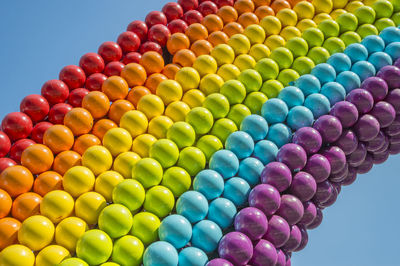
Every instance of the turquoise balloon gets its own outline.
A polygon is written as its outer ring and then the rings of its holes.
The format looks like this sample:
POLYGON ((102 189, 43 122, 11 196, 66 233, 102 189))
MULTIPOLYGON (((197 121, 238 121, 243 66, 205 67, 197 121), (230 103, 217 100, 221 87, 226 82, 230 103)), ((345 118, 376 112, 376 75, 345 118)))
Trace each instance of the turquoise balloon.
POLYGON ((183 216, 187 219, 193 224, 205 218, 208 212, 208 202, 206 197, 202 193, 195 191, 187 191, 180 196, 178 200, 176 205, 176 209, 177 213, 183 216))
MULTIPOLYGON (((279 92, 278 98, 284 101, 289 109, 295 106, 298 106, 303 104, 304 102, 304 95, 302 91, 298 88, 293 86, 289 86, 284 88, 279 92)), ((282 122, 284 121, 279 121, 282 122)))
POLYGON ((323 115, 328 114, 330 110, 330 102, 327 97, 320 93, 316 93, 307 97, 305 101, 304 106, 306 107, 312 112, 314 119, 316 119, 323 115))
POLYGON ((164 218, 158 230, 160 240, 168 242, 173 245, 177 250, 183 247, 190 241, 192 234, 192 228, 191 224, 185 217, 181 215, 174 214, 168 216, 164 218))
POLYGON ((210 159, 209 166, 209 168, 216 171, 217 172, 225 179, 232 177, 238 172, 239 168, 239 161, 236 155, 231 151, 223 149, 218 151, 214 153, 210 159))
POLYGON ((387 45, 384 51, 386 53, 392 58, 393 62, 400 58, 400 42, 396 42, 392 43, 389 43, 391 44, 387 45))
POLYGON ((262 107, 261 112, 262 117, 267 121, 267 123, 271 125, 271 124, 280 123, 285 121, 289 110, 287 105, 285 101, 282 100, 277 98, 273 98, 265 102, 262 107))
POLYGON ((336 77, 336 72, 334 68, 334 67, 327 63, 322 63, 320 64, 319 64, 312 69, 311 74, 315 76, 320 82, 321 84, 325 84, 325 83, 334 81, 336 77))
POLYGON ((351 71, 343 71, 345 72, 341 72, 336 78, 336 82, 340 83, 345 89, 347 94, 353 90, 360 87, 361 83, 361 81, 358 75, 355 73, 351 71))
POLYGON ((256 158, 250 157, 241 161, 240 163, 238 175, 240 177, 247 181, 248 184, 252 187, 260 183, 260 176, 262 171, 264 167, 263 163, 259 160, 256 158))
POLYGON ((336 53, 332 55, 331 55, 327 61, 327 63, 331 65, 335 70, 337 74, 341 73, 341 72, 350 70, 351 66, 351 60, 346 54, 342 53, 336 53))
POLYGON ((251 189, 249 184, 243 179, 239 177, 233 177, 228 180, 225 184, 224 190, 223 197, 228 199, 232 201, 237 207, 241 206, 247 202, 247 199, 251 189))
POLYGON ((352 66, 351 71, 357 74, 362 82, 363 81, 369 77, 375 76, 376 72, 374 65, 367 61, 358 61, 352 66))
POLYGON ((275 161, 276 157, 277 154, 279 149, 275 143, 269 140, 262 140, 258 142, 255 145, 253 156, 258 159, 265 165, 271 162, 275 161))
POLYGON ((193 189, 203 194, 207 199, 208 200, 212 200, 218 197, 222 194, 224 187, 224 181, 221 175, 216 171, 208 169, 199 172, 196 176, 193 181, 193 189))
POLYGON ((303 127, 310 127, 312 124, 314 120, 313 114, 310 109, 304 106, 294 106, 289 112, 287 119, 287 123, 290 128, 294 130, 297 130, 303 127))
POLYGON ((267 139, 273 142, 279 148, 290 141, 292 136, 292 132, 290 128, 284 124, 282 123, 279 123, 272 125, 269 130, 269 132, 267 136, 267 139))
POLYGON ((369 55, 370 55, 375 52, 379 52, 383 51, 385 47, 385 43, 383 39, 379 36, 375 35, 368 35, 370 36, 366 36, 361 42, 361 43, 368 51, 369 55))
POLYGON ((225 198, 217 198, 211 202, 209 208, 208 219, 216 223, 221 229, 225 229, 233 224, 234 218, 237 212, 237 210, 235 204, 231 201, 225 198))
POLYGON ((167 242, 163 241, 157 241, 148 246, 145 251, 143 257, 143 265, 146 266, 162 265, 169 266, 174 266, 178 265, 178 255, 177 251, 174 247, 174 246, 167 242))
POLYGON ((305 97, 313 93, 317 93, 319 92, 321 88, 321 84, 319 80, 316 76, 310 74, 306 74, 304 75, 303 75, 294 82, 294 86, 298 87, 303 93, 305 97))
POLYGON ((351 60, 351 61, 353 64, 358 61, 363 61, 367 60, 368 56, 368 51, 366 47, 365 46, 358 43, 355 43, 351 44, 347 47, 346 48, 344 52, 351 60))
POLYGON ((262 116, 254 114, 247 116, 242 120, 240 127, 240 131, 241 130, 247 133, 252 137, 254 141, 258 141, 263 139, 267 136, 268 130, 268 123, 262 116))
POLYGON ((340 84, 336 82, 329 82, 325 84, 324 84, 321 89, 321 94, 322 94, 326 97, 327 97, 330 103, 331 107, 336 103, 344 100, 346 95, 346 91, 344 87, 340 84))
POLYGON ((182 250, 179 254, 179 266, 203 266, 208 262, 208 258, 207 256, 201 249, 193 247, 187 247, 182 250))
POLYGON ((226 149, 231 151, 235 154, 238 159, 243 159, 250 156, 253 152, 254 148, 254 142, 251 136, 247 133, 243 131, 236 131, 229 135, 225 142, 225 147, 226 149))
POLYGON ((192 246, 196 247, 202 250, 207 253, 215 251, 222 236, 222 231, 220 227, 214 222, 209 220, 203 220, 194 225, 192 233, 192 241, 191 239, 192 246))
POLYGON ((374 66, 376 71, 378 72, 379 70, 385 66, 394 64, 392 59, 387 53, 383 52, 375 52, 369 56, 368 61, 369 62, 374 66))

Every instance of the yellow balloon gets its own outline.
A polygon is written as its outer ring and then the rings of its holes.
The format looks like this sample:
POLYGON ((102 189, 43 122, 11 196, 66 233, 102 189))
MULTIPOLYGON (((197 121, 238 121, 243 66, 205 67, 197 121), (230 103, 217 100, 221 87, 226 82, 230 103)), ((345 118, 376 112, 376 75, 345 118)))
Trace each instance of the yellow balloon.
MULTIPOLYGON (((183 121, 184 121, 187 114, 190 110, 190 107, 185 103, 181 101, 177 101, 170 103, 167 107, 165 111, 165 115, 172 119, 174 122, 183 121)), ((214 74, 209 74, 212 75, 216 75, 214 74)), ((203 77, 202 81, 204 79, 203 77)), ((201 89, 201 84, 200 87, 201 89)))
POLYGON ((132 149, 132 151, 136 153, 142 158, 149 157, 149 152, 150 148, 154 142, 156 142, 157 139, 152 135, 150 134, 144 134, 137 137, 133 140, 132 149))
POLYGON ((71 215, 74 209, 74 200, 71 195, 67 192, 62 190, 55 190, 46 194, 43 198, 40 204, 40 213, 50 219, 53 223, 57 223, 71 215))
POLYGON ((89 147, 82 156, 82 165, 90 169, 96 176, 103 172, 108 171, 111 167, 113 162, 113 158, 111 153, 110 152, 106 147, 98 145, 97 145, 89 147))
POLYGON ((43 249, 38 253, 36 257, 36 261, 35 265, 38 266, 50 266, 57 265, 63 261, 65 259, 70 257, 70 252, 65 248, 61 246, 57 245, 50 245, 43 249))
POLYGON ((76 200, 75 207, 75 215, 80 218, 84 220, 87 224, 92 225, 96 224, 100 213, 107 205, 105 198, 100 194, 96 192, 88 192, 83 194, 76 200))
POLYGON ((115 158, 113 166, 113 170, 121 174, 125 179, 130 178, 132 177, 131 173, 133 165, 141 158, 137 153, 128 151, 130 152, 126 152, 122 153, 115 158))
POLYGON ((95 191, 99 193, 105 198, 107 202, 111 202, 112 200, 112 194, 114 187, 124 180, 124 177, 119 173, 115 171, 106 171, 101 174, 96 178, 95 187, 95 191))
POLYGON ((55 232, 55 240, 57 244, 69 250, 69 252, 74 253, 75 251, 76 244, 78 240, 88 228, 86 222, 80 218, 76 217, 68 217, 60 222, 56 227, 55 232))
POLYGON ((331 12, 333 7, 333 3, 332 0, 313 0, 312 3, 314 5, 316 13, 329 13, 331 12))
POLYGON ((148 133, 156 137, 157 139, 166 138, 166 134, 168 129, 173 125, 173 120, 172 120, 167 116, 156 116, 158 117, 154 117, 149 123, 148 129, 148 133))
POLYGON ((136 110, 132 110, 127 112, 121 117, 120 123, 120 127, 124 128, 124 129, 128 130, 132 137, 133 138, 134 138, 139 135, 145 133, 147 130, 148 124, 148 120, 146 116, 143 112, 136 110))
POLYGON ((156 95, 152 94, 148 94, 141 97, 137 105, 137 110, 143 112, 149 120, 164 113, 164 103, 160 97, 156 95))
POLYGON ((199 90, 197 89, 193 89, 188 91, 183 95, 182 101, 186 103, 191 108, 200 107, 204 101, 205 99, 205 95, 199 90))
POLYGON ((130 150, 132 145, 132 138, 130 134, 126 129, 122 128, 113 128, 109 130, 108 130, 104 136, 103 139, 103 145, 110 151, 113 156, 117 156, 119 154, 130 150))
POLYGON ((44 216, 40 215, 35 215, 26 219, 21 225, 20 229, 18 233, 18 239, 19 243, 26 246, 34 251, 38 251, 42 249, 51 243, 53 239, 55 230, 53 223, 49 219, 44 216))
POLYGON ((88 168, 84 166, 74 166, 67 171, 64 175, 63 180, 63 186, 64 190, 71 194, 73 197, 77 197, 84 193, 92 190, 95 182, 95 177, 92 171, 88 168))
POLYGON ((25 246, 16 244, 17 245, 11 245, 3 249, 0 253, 0 265, 9 266, 33 266, 35 262, 35 258, 34 254, 30 249, 25 246))

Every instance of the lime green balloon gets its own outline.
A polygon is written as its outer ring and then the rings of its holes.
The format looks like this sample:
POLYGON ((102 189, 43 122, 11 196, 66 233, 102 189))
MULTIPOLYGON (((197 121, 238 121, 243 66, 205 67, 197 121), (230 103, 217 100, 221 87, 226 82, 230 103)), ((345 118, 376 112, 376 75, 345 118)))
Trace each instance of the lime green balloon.
POLYGON ((236 78, 240 75, 240 71, 241 72, 239 68, 233 64, 224 64, 218 69, 217 73, 224 81, 228 81, 234 79, 238 79, 236 78))
POLYGON ((373 35, 377 35, 379 34, 378 30, 374 25, 370 24, 364 24, 360 26, 359 26, 356 32, 360 35, 361 38, 365 38, 366 36, 373 35))
POLYGON ((145 200, 144 205, 145 210, 155 214, 157 216, 161 218, 167 216, 172 210, 174 206, 175 201, 173 193, 167 188, 164 186, 154 186, 147 191, 145 200))
POLYGON ((113 261, 121 265, 141 265, 144 251, 144 246, 142 242, 137 237, 126 235, 115 241, 113 249, 112 258, 113 261))
MULTIPOLYGON (((207 163, 208 162, 213 154, 217 151, 223 148, 223 145, 221 141, 216 137, 212 135, 204 135, 197 141, 196 146, 198 148, 203 152, 206 158, 207 163)), ((232 108, 231 111, 233 110, 232 108)))
POLYGON ((177 162, 179 155, 179 150, 176 144, 172 141, 168 139, 159 139, 151 146, 149 154, 151 158, 155 159, 156 160, 160 163, 163 168, 167 168, 173 166, 177 162))
POLYGON ((346 47, 345 44, 342 39, 341 39, 337 37, 331 37, 327 39, 326 39, 323 45, 324 48, 328 50, 331 55, 335 53, 342 53, 346 47))
POLYGON ((390 1, 384 0, 379 0, 375 2, 374 3, 372 6, 376 13, 376 18, 387 18, 392 16, 393 12, 394 11, 393 6, 390 1))
POLYGON ((220 92, 222 94, 226 97, 231 105, 234 104, 240 103, 245 99, 246 95, 246 87, 240 81, 236 80, 230 80, 226 82, 225 82, 223 86, 221 87, 220 92))
POLYGON ((243 119, 249 115, 251 115, 251 111, 250 110, 246 105, 242 104, 235 104, 237 105, 233 105, 230 110, 227 117, 235 123, 237 127, 239 127, 243 119))
POLYGON ((131 178, 132 173, 132 169, 134 165, 140 158, 140 157, 137 153, 133 152, 126 152, 119 154, 115 159, 113 165, 113 170, 119 173, 125 178, 131 178))
POLYGON ((394 22, 396 26, 399 26, 400 24, 400 12, 397 12, 396 14, 395 12, 391 18, 393 22, 394 22))
POLYGON ((113 239, 121 237, 127 234, 130 230, 132 226, 132 215, 128 208, 121 204, 112 203, 104 208, 101 212, 98 219, 98 227, 105 232, 113 239))
POLYGON ((350 13, 345 13, 336 18, 336 22, 339 24, 341 33, 349 31, 355 31, 357 28, 358 24, 358 20, 356 16, 354 14, 350 13))
POLYGON ((371 24, 375 21, 375 17, 376 15, 375 11, 372 7, 368 6, 361 6, 355 10, 354 14, 357 18, 360 25, 365 24, 371 24))
POLYGON ((186 122, 190 124, 192 126, 196 133, 200 135, 205 134, 210 131, 213 125, 213 117, 211 112, 207 109, 203 107, 195 107, 187 114, 186 118, 186 122))
MULTIPOLYGON (((57 266, 88 266, 88 265, 84 260, 77 258, 68 258, 64 260, 57 266)), ((102 265, 104 265, 103 263, 102 265)))
POLYGON ((308 45, 307 41, 300 37, 295 37, 286 42, 285 47, 290 50, 295 58, 306 55, 308 51, 308 45))
POLYGON ((330 37, 336 37, 338 36, 340 31, 340 27, 338 23, 335 21, 331 19, 327 19, 318 24, 318 28, 322 31, 326 39, 330 37))
POLYGON ((185 147, 192 146, 194 143, 196 138, 196 134, 194 129, 193 128, 189 123, 181 121, 174 123, 168 130, 167 134, 167 138, 173 141, 177 145, 179 149, 181 149, 185 147))
POLYGON ((260 92, 250 92, 252 93, 248 94, 244 102, 244 103, 250 110, 252 114, 256 114, 260 115, 262 106, 268 99, 268 98, 264 93, 260 92))
POLYGON ((344 42, 346 46, 346 47, 351 44, 353 43, 357 43, 361 42, 361 37, 355 32, 349 31, 340 35, 340 37, 344 42))
POLYGON ((315 65, 326 62, 330 56, 330 54, 328 50, 322 47, 314 47, 308 52, 307 57, 308 57, 313 61, 315 65))
POLYGON ((277 48, 271 52, 270 58, 276 61, 279 66, 280 69, 285 69, 290 67, 293 62, 293 55, 288 48, 280 47, 278 48, 277 48))
POLYGON ((77 243, 76 250, 76 254, 78 258, 82 259, 91 265, 97 265, 106 262, 109 258, 111 256, 113 247, 113 243, 111 239, 106 233, 102 231, 97 229, 93 229, 85 232, 80 238, 77 243))
POLYGON ((264 44, 256 44, 252 46, 249 52, 249 55, 253 57, 256 61, 258 61, 264 58, 267 58, 270 54, 271 53, 269 47, 264 44))
POLYGON ((257 91, 261 88, 262 82, 263 81, 261 75, 256 70, 252 69, 249 69, 242 71, 238 78, 239 81, 245 86, 247 94, 248 93, 257 91))
POLYGON ((228 99, 222 94, 218 93, 214 93, 209 95, 208 95, 203 103, 203 107, 208 109, 212 114, 215 120, 216 119, 221 118, 226 116, 229 112, 230 106, 228 99))
POLYGON ((241 70, 239 71, 243 71, 247 69, 252 69, 254 68, 256 64, 256 60, 251 56, 247 54, 242 54, 238 56, 237 56, 234 62, 234 66, 235 65, 241 70))
POLYGON ((383 29, 384 29, 388 27, 395 26, 395 23, 389 18, 382 18, 375 21, 375 24, 374 24, 380 33, 383 29))
POLYGON ((219 91, 221 87, 224 83, 224 79, 218 75, 216 74, 208 74, 202 78, 200 82, 199 89, 206 95, 208 95, 214 93, 219 92, 219 91))
POLYGON ((264 81, 272 79, 276 79, 279 73, 279 66, 276 61, 270 58, 264 58, 260 60, 259 60, 255 66, 255 70, 259 73, 264 81))
POLYGON ((208 55, 201 55, 197 57, 193 64, 193 68, 195 68, 202 77, 208 74, 213 74, 217 72, 217 63, 215 59, 212 56, 208 55))
POLYGON ((156 160, 152 158, 144 158, 142 159, 141 159, 133 166, 132 171, 132 178, 135 179, 141 183, 145 189, 157 185, 161 182, 163 174, 163 170, 161 164, 156 160))
POLYGON ((204 154, 199 148, 193 147, 186 147, 181 151, 179 159, 177 164, 178 166, 183 168, 184 169, 188 172, 190 176, 194 176, 198 174, 197 173, 205 168, 206 160, 206 158, 204 154))
POLYGON ((252 25, 247 26, 244 31, 243 34, 247 36, 247 37, 250 41, 252 45, 255 44, 259 44, 263 43, 266 37, 266 34, 264 30, 261 26, 256 24, 252 24, 252 25))
POLYGON ((279 81, 274 79, 272 79, 263 83, 263 85, 261 89, 261 92, 265 94, 269 99, 278 97, 280 91, 284 88, 283 84, 279 81))
POLYGON ((291 69, 285 69, 281 71, 278 77, 278 80, 285 86, 289 86, 291 82, 292 82, 299 78, 300 76, 295 70, 291 69))
POLYGON ((308 74, 312 71, 311 70, 315 67, 315 64, 313 60, 308 57, 304 56, 303 56, 295 59, 292 65, 292 68, 301 75, 308 74))
POLYGON ((220 66, 224 64, 229 64, 233 63, 235 56, 235 52, 233 48, 227 44, 218 44, 212 49, 210 54, 217 62, 218 66, 220 66))
POLYGON ((229 135, 234 132, 238 130, 238 128, 235 123, 231 120, 227 118, 221 118, 215 122, 213 127, 211 131, 211 134, 214 135, 219 138, 222 143, 225 143, 226 140, 229 135))
POLYGON ((108 262, 101 264, 101 266, 121 266, 117 263, 111 262, 108 262))
POLYGON ((236 56, 242 54, 246 54, 249 52, 251 45, 250 40, 243 34, 235 34, 231 36, 227 43, 234 51, 236 56))
POLYGON ((164 186, 171 190, 171 191, 177 199, 177 197, 178 197, 189 189, 191 185, 191 178, 187 171, 183 168, 174 166, 166 170, 163 177, 162 184, 164 186))
POLYGON ((130 233, 134 236, 141 240, 143 244, 147 246, 148 245, 158 239, 158 229, 160 225, 160 221, 158 217, 152 213, 150 212, 140 212, 133 216, 132 228, 130 233))
POLYGON ((132 212, 136 211, 136 210, 140 209, 144 202, 145 196, 145 191, 141 183, 136 180, 132 179, 126 179, 117 185, 114 189, 112 195, 112 199, 114 203, 122 204, 126 207, 132 212))
POLYGON ((391 3, 393 7, 393 12, 399 12, 400 10, 400 2, 396 0, 389 0, 391 3))
POLYGON ((322 31, 320 29, 316 28, 309 28, 304 31, 303 30, 302 38, 306 40, 308 44, 309 48, 318 47, 322 45, 324 41, 324 35, 322 31))

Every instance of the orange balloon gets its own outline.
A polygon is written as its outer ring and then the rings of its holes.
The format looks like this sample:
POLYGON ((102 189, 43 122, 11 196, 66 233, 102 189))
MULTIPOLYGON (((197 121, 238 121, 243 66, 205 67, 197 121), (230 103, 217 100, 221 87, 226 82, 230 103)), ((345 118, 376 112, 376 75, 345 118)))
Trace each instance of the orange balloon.
POLYGON ((90 112, 84 108, 74 108, 66 114, 64 118, 64 125, 68 127, 72 131, 75 136, 78 136, 90 132, 93 126, 93 118, 90 112))
POLYGON ((148 51, 143 54, 141 59, 140 61, 140 65, 142 65, 146 71, 147 75, 150 75, 154 73, 159 73, 163 70, 164 66, 164 60, 162 56, 157 52, 153 51, 148 51))
MULTIPOLYGON (((118 125, 113 121, 109 119, 101 119, 95 123, 93 127, 92 132, 94 135, 100 139, 103 139, 104 134, 109 130, 109 129, 118 127, 118 125)), ((74 150, 76 151, 75 148, 74 150)))
POLYGON ((0 190, 0 218, 7 216, 11 209, 12 204, 12 200, 10 196, 5 190, 1 189, 0 190))
POLYGON ((202 21, 201 23, 206 27, 209 33, 211 33, 215 31, 221 31, 224 25, 223 21, 218 15, 212 14, 208 14, 210 15, 205 16, 202 21))
POLYGON ((303 0, 287 0, 292 7, 293 7, 298 3, 302 1, 305 1, 303 0))
POLYGON ((205 39, 208 37, 208 32, 206 27, 199 23, 194 23, 190 25, 189 25, 185 32, 185 33, 189 38, 190 42, 193 43, 198 40, 205 39))
POLYGON ((251 0, 237 0, 234 5, 234 7, 237 11, 239 15, 240 15, 246 12, 253 12, 255 7, 253 1, 251 0))
POLYGON ((162 72, 162 74, 166 76, 169 79, 175 79, 175 76, 178 71, 179 71, 180 68, 181 67, 175 64, 169 64, 165 66, 162 72))
POLYGON ((229 38, 227 34, 225 32, 221 31, 217 31, 212 33, 211 33, 208 38, 208 40, 214 47, 218 45, 219 44, 226 44, 228 42, 229 38))
POLYGON ((169 53, 173 55, 178 51, 182 49, 188 49, 190 45, 190 41, 188 37, 185 34, 181 33, 175 33, 171 35, 167 42, 167 49, 169 52, 169 53))
POLYGON ((137 86, 133 88, 132 88, 129 93, 127 99, 136 107, 141 97, 148 94, 151 94, 150 90, 147 88, 143 86, 137 86))
POLYGON ((240 24, 245 28, 250 25, 255 24, 259 24, 259 20, 257 16, 254 13, 250 12, 246 12, 246 13, 241 14, 238 19, 238 23, 240 24))
POLYGON ((290 3, 284 0, 274 0, 271 5, 271 8, 274 10, 275 14, 280 10, 286 8, 291 8, 291 7, 290 3))
POLYGON ((205 40, 199 40, 195 42, 194 42, 190 48, 194 53, 197 56, 204 55, 208 55, 210 54, 212 49, 213 49, 213 46, 209 41, 205 40))
POLYGON ((271 2, 271 0, 253 0, 253 2, 255 5, 255 7, 265 6, 269 6, 271 2))
POLYGON ((261 6, 257 8, 254 13, 258 18, 260 20, 265 17, 269 15, 274 16, 275 14, 274 10, 269 6, 261 6))
POLYGON ((226 24, 223 29, 223 32, 229 36, 230 37, 236 34, 238 34, 243 33, 244 29, 242 25, 236 22, 231 22, 227 24, 226 24))
POLYGON ((11 166, 5 169, 0 175, 0 188, 4 190, 12 197, 16 197, 21 194, 29 191, 32 187, 34 179, 32 173, 26 167, 18 165, 14 165, 16 166, 11 166))
POLYGON ((74 151, 65 151, 60 153, 56 156, 54 161, 53 170, 60 174, 60 175, 64 175, 64 173, 72 167, 75 166, 80 166, 81 164, 81 155, 78 153, 74 151))
POLYGON ((71 130, 67 127, 63 125, 52 125, 45 133, 43 139, 43 143, 48 147, 56 154, 63 151, 71 149, 73 145, 74 141, 74 136, 71 130))
POLYGON ((22 154, 21 159, 21 164, 26 167, 34 174, 39 174, 46 171, 50 169, 52 165, 54 160, 54 156, 51 150, 46 146, 42 144, 33 144, 25 149, 22 154))
POLYGON ((61 190, 63 189, 62 184, 62 177, 59 173, 52 171, 48 171, 41 174, 35 179, 33 187, 33 191, 43 197, 45 195, 49 192, 55 190, 61 190))
POLYGON ((126 112, 134 109, 134 107, 132 103, 127 100, 116 100, 111 106, 108 115, 108 117, 118 124, 119 124, 120 119, 126 112))
POLYGON ((17 220, 13 218, 9 217, 5 217, 5 218, 0 219, 0 251, 10 245, 19 243, 18 242, 18 232, 21 225, 21 223, 17 220))
POLYGON ((234 22, 237 20, 238 16, 238 14, 235 8, 231 6, 227 5, 222 7, 217 11, 217 15, 223 20, 224 24, 226 24, 230 22, 234 22))
POLYGON ((107 79, 106 79, 102 85, 102 92, 104 92, 111 101, 113 101, 126 98, 127 95, 129 91, 129 87, 127 82, 126 81, 126 80, 119 76, 112 76, 107 79))
POLYGON ((155 94, 157 88, 159 84, 160 83, 165 80, 167 80, 167 77, 164 75, 160 73, 155 73, 151 75, 147 78, 145 85, 151 92, 151 93, 155 94))
POLYGON ((110 107, 110 102, 107 96, 103 92, 97 91, 94 91, 90 92, 83 98, 82 103, 82 107, 86 109, 92 114, 93 118, 98 119, 103 117, 107 114, 110 107))
POLYGON ((36 215, 40 213, 40 204, 42 200, 42 198, 39 194, 31 192, 27 192, 22 194, 15 199, 12 206, 12 210, 11 212, 12 216, 22 222, 27 218, 31 216, 36 215))
POLYGON ((126 65, 125 66, 120 73, 121 77, 125 79, 130 87, 132 87, 144 84, 147 77, 147 74, 145 68, 139 64, 135 63, 130 63, 126 65))
POLYGON ((187 49, 184 49, 179 51, 174 55, 173 59, 173 63, 176 64, 177 64, 183 67, 191 67, 193 64, 196 58, 196 56, 191 50, 187 49))
MULTIPOLYGON (((101 140, 96 135, 90 134, 86 134, 77 138, 73 147, 73 150, 81 155, 89 148, 96 145, 101 145, 101 140)), ((104 132, 103 137, 104 135, 107 132, 104 132)))

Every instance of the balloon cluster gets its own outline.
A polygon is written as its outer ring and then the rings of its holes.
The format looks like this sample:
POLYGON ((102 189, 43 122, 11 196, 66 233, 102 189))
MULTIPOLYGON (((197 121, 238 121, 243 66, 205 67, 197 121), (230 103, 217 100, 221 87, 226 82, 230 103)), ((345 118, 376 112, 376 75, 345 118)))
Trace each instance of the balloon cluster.
MULTIPOLYGON (((0 172, 1 217, 12 216, 0 219, 0 235, 5 236, 0 245, 0 260, 10 264, 33 265, 34 255, 30 250, 37 252, 36 265, 56 264, 74 253, 80 258, 65 259, 64 265, 106 264, 107 259, 122 264, 168 265, 204 265, 217 249, 222 259, 210 260, 209 265, 224 265, 226 259, 235 264, 247 263, 251 259, 253 265, 273 265, 274 253, 278 261, 289 260, 290 252, 304 248, 307 229, 317 226, 322 219, 321 209, 334 202, 333 187, 338 195, 343 176, 368 170, 365 157, 361 166, 348 163, 356 151, 350 152, 349 142, 364 144, 372 159, 384 161, 389 147, 396 153, 397 121, 390 121, 387 112, 399 105, 395 89, 368 103, 361 103, 364 113, 346 134, 343 129, 347 129, 339 115, 326 116, 330 109, 368 97, 363 86, 367 81, 374 85, 368 90, 374 95, 377 85, 369 78, 399 57, 399 30, 393 27, 398 21, 398 5, 385 0, 368 3, 324 0, 311 2, 262 1, 241 0, 237 1, 181 1, 165 5, 162 12, 150 12, 145 22, 133 21, 115 43, 104 43, 97 54, 92 53, 82 56, 79 66, 67 66, 60 72, 60 79, 46 82, 41 95, 27 96, 21 104, 21 112, 8 114, 2 122, 0 172), (381 139, 368 140, 374 133, 375 120, 388 126, 392 135, 381 129, 381 139), (323 156, 331 169, 318 177, 324 169, 306 170, 309 164, 318 164, 323 156), (292 239, 288 240, 280 227, 286 222, 292 239), (390 137, 385 148, 380 146, 385 135, 390 137), (270 182, 268 168, 277 179, 270 182), (263 203, 269 196, 274 197, 268 206, 263 203), (302 206, 301 221, 296 213, 302 206), (342 152, 349 158, 343 164, 342 152), (234 228, 237 232, 222 236, 234 228), (332 138, 342 134, 340 141, 332 138), (259 242, 254 247, 250 240, 259 242)), ((384 80, 389 83, 397 79, 395 68, 384 80)))

